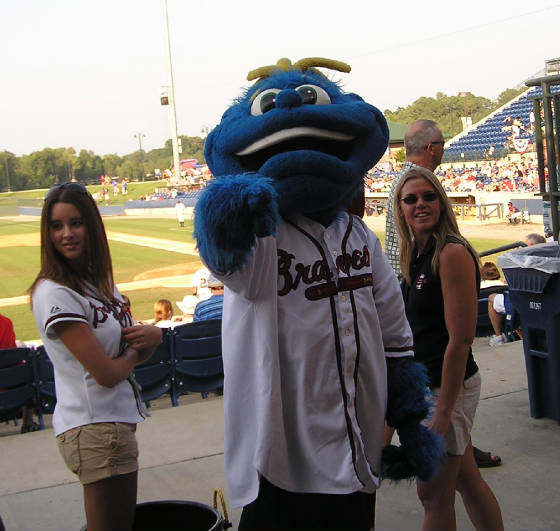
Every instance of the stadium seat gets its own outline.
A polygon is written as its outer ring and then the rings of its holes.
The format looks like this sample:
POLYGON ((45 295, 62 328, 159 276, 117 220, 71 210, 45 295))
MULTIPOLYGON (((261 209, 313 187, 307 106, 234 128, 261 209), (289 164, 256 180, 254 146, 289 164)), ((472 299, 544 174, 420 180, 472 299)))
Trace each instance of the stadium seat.
POLYGON ((195 322, 179 326, 174 329, 173 369, 174 385, 174 390, 177 396, 186 392, 200 392, 205 399, 210 391, 220 392, 223 387, 223 373, 221 331, 221 319, 195 322))

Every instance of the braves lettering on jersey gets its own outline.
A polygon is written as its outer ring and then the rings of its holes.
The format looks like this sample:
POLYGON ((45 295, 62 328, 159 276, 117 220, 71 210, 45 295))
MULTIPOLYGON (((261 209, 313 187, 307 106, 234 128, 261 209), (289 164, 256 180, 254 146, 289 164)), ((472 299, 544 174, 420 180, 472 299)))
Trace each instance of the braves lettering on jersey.
POLYGON ((372 492, 379 486, 380 462, 387 393, 386 356, 412 356, 412 336, 405 317, 398 281, 381 248, 380 242, 359 218, 341 214, 327 228, 305 217, 281 222, 274 237, 258 239, 249 262, 240 272, 221 277, 226 287, 224 302, 222 335, 225 382, 225 458, 229 492, 233 506, 245 505, 257 497, 259 473, 280 488, 294 492, 350 493, 359 490, 372 492))
POLYGON ((113 388, 101 387, 79 361, 57 336, 54 325, 63 322, 79 322, 88 325, 106 354, 111 358, 119 357, 125 346, 122 337, 122 328, 134 324, 129 309, 115 288, 115 303, 104 302, 92 288, 87 295, 81 295, 69 288, 49 280, 42 280, 37 285, 32 296, 34 317, 45 349, 54 366, 57 402, 53 416, 53 427, 56 435, 78 426, 98 422, 120 422, 137 423, 143 420, 143 407, 131 381, 123 380, 113 388))

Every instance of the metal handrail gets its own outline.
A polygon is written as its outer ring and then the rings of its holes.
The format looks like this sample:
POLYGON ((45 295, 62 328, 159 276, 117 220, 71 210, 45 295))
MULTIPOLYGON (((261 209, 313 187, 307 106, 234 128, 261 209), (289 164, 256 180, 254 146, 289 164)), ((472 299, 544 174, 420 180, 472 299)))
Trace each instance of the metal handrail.
POLYGON ((521 241, 519 241, 508 244, 479 253, 480 258, 491 255, 505 251, 521 247, 525 247, 528 245, 521 241))

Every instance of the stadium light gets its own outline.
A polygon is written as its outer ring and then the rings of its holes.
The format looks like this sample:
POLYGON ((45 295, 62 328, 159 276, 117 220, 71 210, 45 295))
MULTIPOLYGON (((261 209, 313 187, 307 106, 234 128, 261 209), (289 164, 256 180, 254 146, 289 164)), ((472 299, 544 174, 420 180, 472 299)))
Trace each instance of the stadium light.
POLYGON ((172 142, 174 166, 174 173, 178 183, 181 176, 180 170, 177 126, 175 100, 172 65, 168 18, 167 0, 163 0, 165 25, 165 32, 167 44, 168 69, 169 71, 169 91, 168 96, 170 107, 170 113, 172 129, 172 142))

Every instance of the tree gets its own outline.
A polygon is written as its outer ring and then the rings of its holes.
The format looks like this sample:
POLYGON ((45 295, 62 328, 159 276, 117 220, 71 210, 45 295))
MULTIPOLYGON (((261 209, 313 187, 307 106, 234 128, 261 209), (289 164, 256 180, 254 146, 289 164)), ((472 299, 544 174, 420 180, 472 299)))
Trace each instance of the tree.
POLYGON ((104 174, 104 170, 103 159, 98 155, 89 150, 82 149, 79 154, 75 163, 75 175, 78 181, 86 183, 89 182, 99 182, 100 176, 104 174))
POLYGON ((518 89, 509 88, 500 93, 495 103, 496 108, 500 107, 504 105, 523 92, 527 90, 526 86, 518 89))
POLYGON ((118 167, 123 163, 123 159, 119 155, 115 154, 107 154, 103 156, 103 167, 105 175, 114 176, 118 175, 118 167))
POLYGON ((473 123, 481 119, 492 111, 492 102, 486 98, 476 96, 469 92, 454 96, 448 96, 438 91, 435 98, 429 97, 421 97, 405 108, 400 107, 395 111, 385 110, 386 119, 409 125, 419 119, 432 119, 441 127, 445 139, 454 136, 462 130, 461 116, 472 116, 473 123))

